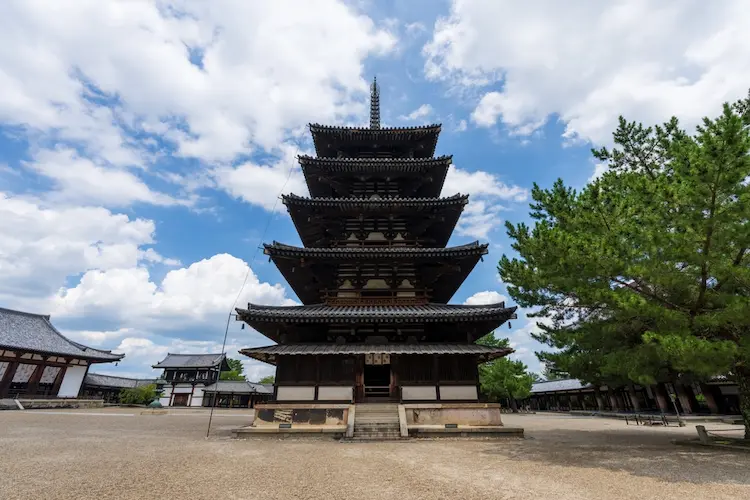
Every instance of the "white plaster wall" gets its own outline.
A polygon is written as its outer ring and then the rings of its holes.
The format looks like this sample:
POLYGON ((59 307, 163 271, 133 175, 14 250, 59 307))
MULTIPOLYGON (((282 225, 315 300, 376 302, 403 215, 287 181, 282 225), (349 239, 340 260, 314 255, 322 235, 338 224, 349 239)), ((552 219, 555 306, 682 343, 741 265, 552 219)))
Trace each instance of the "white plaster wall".
POLYGON ((437 400, 436 386, 402 386, 402 400, 437 400))
POLYGON ((65 373, 64 377, 57 395, 58 397, 62 397, 77 398, 86 372, 86 366, 71 366, 69 365, 65 373))
POLYGON ((202 406, 203 402, 203 397, 201 396, 197 397, 194 395, 191 399, 190 406, 193 407, 198 407, 202 406))
POLYGON ((353 388, 345 386, 319 386, 318 391, 318 400, 327 401, 338 401, 338 400, 351 402, 353 398, 353 388))
POLYGON ((159 400, 162 406, 169 406, 170 401, 172 392, 172 387, 167 385, 163 387, 160 399, 159 400))
POLYGON ((440 396, 441 400, 477 400, 478 398, 476 386, 440 386, 440 396))
POLYGON ((310 401, 314 400, 314 386, 279 386, 277 390, 277 401, 310 401))
POLYGON ((191 393, 192 389, 193 389, 192 386, 188 385, 186 386, 175 386, 173 390, 174 393, 177 394, 191 393))

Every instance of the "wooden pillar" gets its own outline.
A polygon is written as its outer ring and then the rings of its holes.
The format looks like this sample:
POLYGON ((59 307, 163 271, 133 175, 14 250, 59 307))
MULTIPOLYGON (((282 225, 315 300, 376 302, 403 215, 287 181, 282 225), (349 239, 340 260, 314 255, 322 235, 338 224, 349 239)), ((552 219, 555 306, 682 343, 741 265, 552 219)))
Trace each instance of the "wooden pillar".
POLYGON ((640 404, 636 392, 635 388, 633 384, 627 384, 627 393, 631 403, 633 410, 637 412, 640 411, 640 404))
POLYGON ((653 392, 655 396, 659 410, 663 413, 671 413, 669 398, 664 387, 662 383, 658 383, 653 386, 653 392))
POLYGON ((315 374, 314 395, 314 399, 316 402, 319 398, 320 373, 320 356, 315 355, 315 364, 316 362, 315 370, 315 374))
POLYGON ((676 395, 680 402, 682 410, 682 413, 687 414, 693 413, 693 410, 691 402, 691 397, 688 391, 692 389, 677 381, 674 385, 676 393, 676 395))
POLYGON ((439 371, 439 355, 433 355, 433 377, 436 389, 436 397, 437 401, 441 401, 440 394, 439 371))
POLYGON ((720 413, 719 407, 717 403, 714 395, 714 391, 712 386, 705 384, 701 384, 701 390, 704 397, 707 405, 711 414, 716 414, 720 413))
POLYGON ((56 397, 58 393, 64 377, 68 366, 63 366, 58 373, 53 385, 52 392, 52 397, 56 397))
POLYGON ((27 386, 27 396, 35 396, 38 389, 39 382, 46 366, 46 364, 41 364, 37 365, 29 380, 27 386))
POLYGON ((11 361, 7 367, 3 378, 0 382, 0 398, 5 398, 8 394, 8 390, 18 367, 19 363, 18 361, 11 361))
POLYGON ((599 384, 594 387, 594 393, 598 411, 600 412, 604 411, 604 401, 599 384))
POLYGON ((611 407, 612 411, 616 412, 621 411, 621 409, 618 402, 613 389, 608 385, 607 388, 607 392, 611 407))

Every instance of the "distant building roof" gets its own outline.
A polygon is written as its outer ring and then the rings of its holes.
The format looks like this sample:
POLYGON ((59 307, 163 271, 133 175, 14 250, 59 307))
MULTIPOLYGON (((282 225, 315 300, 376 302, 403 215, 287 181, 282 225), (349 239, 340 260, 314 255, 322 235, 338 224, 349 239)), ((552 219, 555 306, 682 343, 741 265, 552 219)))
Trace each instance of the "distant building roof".
POLYGON ((139 379, 115 376, 92 373, 88 373, 84 380, 84 385, 98 387, 121 388, 133 388, 156 383, 156 379, 139 379))
POLYGON ((589 384, 583 384, 580 380, 574 379, 565 379, 563 380, 558 380, 542 382, 533 384, 531 389, 531 393, 538 393, 553 392, 577 390, 593 388, 593 385, 589 384))
POLYGON ((204 388, 204 392, 211 392, 243 394, 244 393, 249 394, 253 393, 260 394, 273 394, 273 387, 272 385, 270 391, 265 385, 246 381, 235 381, 221 380, 204 388))
POLYGON ((226 362, 226 355, 221 353, 217 354, 175 354, 169 353, 165 359, 153 366, 153 368, 214 368, 220 366, 224 370, 229 368, 226 362))
POLYGON ((109 351, 95 349, 73 341, 62 335, 50 322, 50 316, 30 313, 0 308, 0 348, 11 350, 18 350, 86 359, 96 362, 108 362, 121 360, 125 354, 115 354, 109 351))

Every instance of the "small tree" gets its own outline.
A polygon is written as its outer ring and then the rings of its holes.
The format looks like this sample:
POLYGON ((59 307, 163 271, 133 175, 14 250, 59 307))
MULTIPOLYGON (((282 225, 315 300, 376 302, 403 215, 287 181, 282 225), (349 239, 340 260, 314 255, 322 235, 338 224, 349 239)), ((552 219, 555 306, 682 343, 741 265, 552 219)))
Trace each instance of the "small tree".
POLYGON ((147 405, 156 399, 159 395, 155 384, 151 384, 132 388, 128 388, 120 390, 120 404, 140 404, 147 405))
MULTIPOLYGON (((534 380, 532 375, 527 372, 527 366, 520 361, 515 361, 504 357, 479 365, 479 377, 481 390, 490 400, 497 401, 503 399, 507 399, 512 410, 517 411, 516 399, 523 399, 529 396, 532 384, 534 380)), ((496 339, 493 332, 477 340, 477 344, 493 347, 509 347, 509 339, 496 339)))
POLYGON ((267 376, 260 379, 259 383, 262 384, 274 384, 275 382, 275 377, 271 375, 272 376, 267 376))
POLYGON ((228 358, 227 362, 231 370, 220 372, 220 380, 241 381, 247 380, 244 374, 243 375, 244 368, 240 360, 228 358))

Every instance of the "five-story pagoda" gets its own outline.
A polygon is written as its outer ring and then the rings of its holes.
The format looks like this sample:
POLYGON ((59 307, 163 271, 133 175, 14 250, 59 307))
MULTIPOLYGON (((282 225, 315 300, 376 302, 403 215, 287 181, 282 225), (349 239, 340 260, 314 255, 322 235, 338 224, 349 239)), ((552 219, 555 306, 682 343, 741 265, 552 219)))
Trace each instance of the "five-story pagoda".
POLYGON ((248 304, 247 309, 238 308, 236 317, 278 344, 240 350, 245 355, 277 366, 274 399, 279 402, 450 401, 478 401, 478 363, 509 354, 512 350, 475 345, 475 341, 513 317, 515 309, 501 303, 475 306, 446 304, 488 249, 486 244, 473 243, 451 247, 445 247, 469 197, 459 194, 441 199, 440 195, 452 157, 433 157, 441 125, 400 128, 380 128, 379 87, 373 81, 369 129, 310 125, 317 157, 301 156, 299 160, 311 197, 284 195, 283 200, 299 233, 304 248, 274 242, 263 247, 304 305, 277 307, 248 304))

